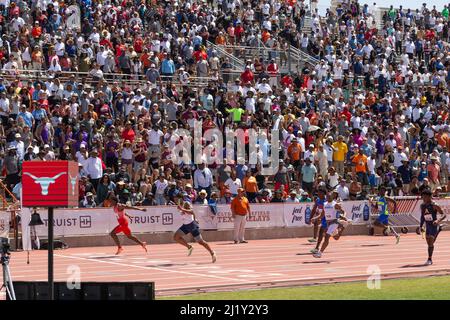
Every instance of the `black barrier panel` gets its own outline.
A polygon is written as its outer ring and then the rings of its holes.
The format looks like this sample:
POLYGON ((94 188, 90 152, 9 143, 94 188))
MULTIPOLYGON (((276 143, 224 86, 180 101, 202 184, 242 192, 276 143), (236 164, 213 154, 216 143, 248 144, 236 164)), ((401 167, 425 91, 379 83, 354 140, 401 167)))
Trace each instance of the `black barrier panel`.
MULTIPOLYGON (((48 282, 38 282, 34 283, 34 300, 50 300, 49 289, 48 282)), ((57 287, 55 282, 55 288, 57 287)))
MULTIPOLYGON (((55 282, 55 299, 58 300, 155 300, 154 282, 85 282, 81 284, 79 289, 76 288, 70 289, 65 282, 55 282)), ((48 282, 27 282, 19 281, 13 283, 17 300, 49 300, 48 286, 48 282)))
POLYGON ((126 289, 126 285, 123 283, 109 283, 105 286, 107 286, 107 291, 108 297, 107 295, 107 300, 128 300, 127 298, 126 289))
MULTIPOLYGON (((34 284, 30 282, 14 282, 13 285, 17 301, 18 300, 35 300, 34 289, 34 284)), ((9 295, 6 295, 7 299, 9 300, 9 295)))
POLYGON ((71 283, 71 288, 68 287, 66 283, 57 283, 55 286, 55 292, 56 300, 81 300, 82 298, 82 294, 81 285, 80 288, 73 288, 71 283))
POLYGON ((130 290, 131 288, 131 292, 129 296, 133 300, 155 300, 155 297, 153 287, 153 283, 128 283, 129 287, 130 290))
POLYGON ((105 291, 105 287, 104 283, 82 283, 81 288, 82 286, 82 299, 85 300, 106 300, 106 296, 107 292, 105 291))

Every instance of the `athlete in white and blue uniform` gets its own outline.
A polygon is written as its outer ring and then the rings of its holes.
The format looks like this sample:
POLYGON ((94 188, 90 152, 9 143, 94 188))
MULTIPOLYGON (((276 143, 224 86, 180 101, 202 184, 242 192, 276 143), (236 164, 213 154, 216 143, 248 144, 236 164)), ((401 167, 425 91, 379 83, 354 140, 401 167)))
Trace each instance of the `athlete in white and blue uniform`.
POLYGON ((320 258, 327 247, 328 246, 330 237, 333 236, 337 240, 339 239, 348 222, 347 218, 345 216, 346 214, 338 202, 333 199, 333 196, 330 192, 326 197, 326 201, 323 206, 322 218, 323 225, 326 224, 326 228, 324 230, 325 235, 323 243, 320 251, 319 248, 321 241, 318 241, 317 245, 313 252, 315 258, 320 258))
POLYGON ((210 254, 212 258, 212 262, 215 263, 217 258, 216 254, 211 248, 207 242, 203 240, 198 223, 195 219, 193 208, 191 202, 187 201, 184 201, 183 205, 177 207, 180 212, 182 216, 183 221, 183 225, 176 231, 174 236, 174 240, 184 246, 188 249, 188 256, 192 255, 193 247, 187 243, 183 236, 190 233, 198 243, 204 247, 210 254))

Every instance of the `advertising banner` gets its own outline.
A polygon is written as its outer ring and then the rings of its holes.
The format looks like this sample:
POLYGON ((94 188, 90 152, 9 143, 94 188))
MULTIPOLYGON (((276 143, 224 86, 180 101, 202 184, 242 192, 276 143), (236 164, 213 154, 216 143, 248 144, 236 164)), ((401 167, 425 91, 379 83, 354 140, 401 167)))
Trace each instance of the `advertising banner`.
POLYGON ((10 219, 11 215, 10 212, 2 211, 0 213, 0 237, 7 238, 9 238, 10 224, 10 219))

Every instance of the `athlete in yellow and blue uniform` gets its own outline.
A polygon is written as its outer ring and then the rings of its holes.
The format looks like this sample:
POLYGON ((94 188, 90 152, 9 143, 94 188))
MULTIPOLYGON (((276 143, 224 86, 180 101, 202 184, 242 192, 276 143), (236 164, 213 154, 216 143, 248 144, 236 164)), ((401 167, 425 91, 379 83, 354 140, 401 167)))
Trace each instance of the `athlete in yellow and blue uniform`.
MULTIPOLYGON (((388 204, 389 202, 393 203, 396 208, 396 201, 391 198, 386 196, 386 188, 383 186, 379 186, 379 192, 378 197, 376 201, 376 206, 378 210, 379 216, 374 223, 374 225, 378 226, 383 228, 383 232, 387 230, 391 232, 395 235, 397 241, 396 243, 398 244, 400 240, 400 236, 394 229, 389 227, 389 211, 388 204)), ((374 204, 373 200, 371 204, 374 204)))

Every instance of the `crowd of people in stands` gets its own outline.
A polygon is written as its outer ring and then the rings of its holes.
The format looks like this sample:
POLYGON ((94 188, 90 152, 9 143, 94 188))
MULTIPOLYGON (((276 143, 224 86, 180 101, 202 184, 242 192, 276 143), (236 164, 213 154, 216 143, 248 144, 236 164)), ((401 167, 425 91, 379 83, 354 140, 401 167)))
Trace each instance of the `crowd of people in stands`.
MULTIPOLYGON (((165 1, 143 0, 63 0, 0 0, 0 137, 0 162, 4 184, 16 197, 20 195, 22 162, 37 160, 75 160, 80 166, 79 198, 81 207, 108 207, 112 196, 132 205, 158 205, 175 204, 180 195, 194 203, 230 203, 240 187, 244 188, 251 203, 311 201, 320 185, 337 191, 341 200, 364 199, 381 185, 387 186, 391 195, 417 195, 428 186, 438 195, 448 191, 450 166, 449 105, 450 57, 449 48, 449 9, 426 5, 416 10, 390 7, 378 20, 378 8, 344 0, 320 15, 313 2, 296 0, 183 0, 165 1), (257 162, 250 164, 248 154, 242 163, 235 156, 220 163, 177 163, 174 150, 184 137, 176 133, 181 129, 193 131, 195 122, 202 120, 202 130, 219 129, 225 137, 227 130, 244 130, 243 142, 248 150, 250 129, 267 129, 267 138, 257 140, 257 162), (241 70, 229 60, 241 47, 262 46, 267 47, 269 54, 246 61, 241 70), (317 60, 317 64, 299 63, 289 70, 287 48, 295 47, 317 60), (269 164, 272 129, 278 130, 280 163, 269 164), (275 175, 263 175, 264 166, 277 166, 275 175), (220 46, 237 48, 224 55, 220 46), (205 86, 195 85, 194 79, 204 79, 205 86)), ((237 146, 225 145, 223 150, 211 150, 225 155, 237 146)), ((206 150, 214 149, 205 138, 199 141, 206 150)))

